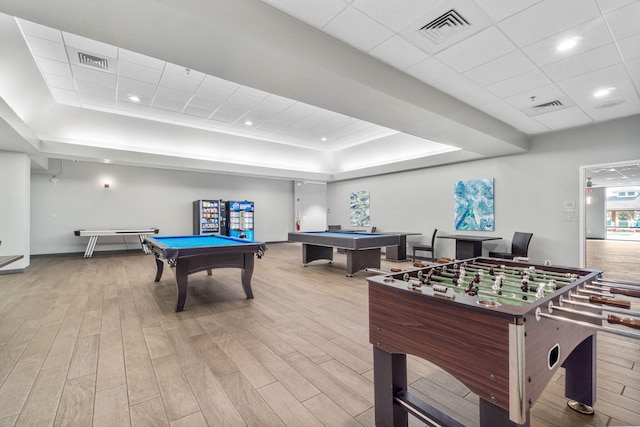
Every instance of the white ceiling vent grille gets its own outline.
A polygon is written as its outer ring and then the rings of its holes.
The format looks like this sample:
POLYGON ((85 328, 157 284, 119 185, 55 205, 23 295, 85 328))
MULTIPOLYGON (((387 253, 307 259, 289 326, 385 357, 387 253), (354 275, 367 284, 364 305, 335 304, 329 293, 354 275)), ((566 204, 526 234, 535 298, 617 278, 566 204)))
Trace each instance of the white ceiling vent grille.
POLYGON ((438 44, 452 37, 457 33, 466 29, 470 26, 470 22, 454 9, 451 9, 422 27, 420 31, 423 35, 427 37, 434 43, 438 44))
POLYGON ((399 31, 399 35, 426 53, 433 55, 484 30, 493 25, 493 21, 474 0, 449 0, 433 3, 439 3, 426 13, 418 16, 406 27, 399 31))
POLYGON ((82 52, 78 52, 78 60, 80 64, 97 68, 105 70, 109 70, 109 63, 108 59, 95 56, 82 52))
POLYGON ((521 110, 530 117, 557 111, 574 106, 575 105, 569 98, 563 97, 562 98, 549 101, 526 107, 521 109, 521 110))

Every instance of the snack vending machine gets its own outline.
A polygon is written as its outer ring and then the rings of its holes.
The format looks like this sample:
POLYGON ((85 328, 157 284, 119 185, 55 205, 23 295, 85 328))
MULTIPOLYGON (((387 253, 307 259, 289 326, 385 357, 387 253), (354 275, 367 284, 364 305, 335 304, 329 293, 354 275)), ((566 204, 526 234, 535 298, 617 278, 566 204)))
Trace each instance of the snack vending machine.
POLYGON ((225 205, 226 220, 225 229, 222 233, 233 237, 245 238, 249 240, 254 240, 254 203, 249 201, 228 201, 224 203, 225 205))
POLYGON ((221 200, 197 200, 193 202, 193 235, 214 234, 220 232, 220 210, 221 200))

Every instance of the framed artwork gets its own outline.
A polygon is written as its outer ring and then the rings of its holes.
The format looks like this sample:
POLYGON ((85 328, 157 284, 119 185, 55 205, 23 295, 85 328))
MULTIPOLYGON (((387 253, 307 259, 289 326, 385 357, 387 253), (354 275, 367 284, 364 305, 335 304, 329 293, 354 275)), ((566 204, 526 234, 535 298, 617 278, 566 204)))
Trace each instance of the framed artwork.
POLYGON ((490 179, 477 179, 460 181, 456 182, 454 191, 455 197, 455 230, 462 230, 485 231, 494 231, 494 181, 491 177, 490 179))
POLYGON ((363 191, 352 192, 350 196, 350 224, 356 226, 370 226, 370 206, 369 191, 365 190, 363 191))

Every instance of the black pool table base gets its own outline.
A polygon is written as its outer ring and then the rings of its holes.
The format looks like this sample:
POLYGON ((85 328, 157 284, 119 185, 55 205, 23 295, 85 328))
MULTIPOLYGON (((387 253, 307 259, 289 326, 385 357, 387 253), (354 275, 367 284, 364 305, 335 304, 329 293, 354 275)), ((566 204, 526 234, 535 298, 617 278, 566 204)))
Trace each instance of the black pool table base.
MULTIPOLYGON (((244 292, 247 299, 253 299, 253 294, 251 284, 251 279, 254 268, 254 252, 247 252, 242 254, 234 253, 226 253, 194 256, 168 260, 167 262, 171 267, 175 267, 177 290, 176 312, 183 311, 186 301, 188 285, 188 276, 194 273, 207 270, 208 275, 212 275, 212 269, 217 268, 241 268, 241 281, 244 292)), ((157 275, 156 273, 155 282, 159 282, 162 276, 164 268, 164 261, 156 257, 157 275)))
MULTIPOLYGON (((356 250, 345 249, 345 253, 347 260, 346 272, 348 277, 352 277, 355 272, 369 268, 374 268, 379 269, 381 266, 381 248, 366 249, 356 250)), ((316 245, 303 243, 302 253, 303 259, 303 266, 307 266, 310 262, 318 260, 324 260, 333 261, 334 247, 316 245)))

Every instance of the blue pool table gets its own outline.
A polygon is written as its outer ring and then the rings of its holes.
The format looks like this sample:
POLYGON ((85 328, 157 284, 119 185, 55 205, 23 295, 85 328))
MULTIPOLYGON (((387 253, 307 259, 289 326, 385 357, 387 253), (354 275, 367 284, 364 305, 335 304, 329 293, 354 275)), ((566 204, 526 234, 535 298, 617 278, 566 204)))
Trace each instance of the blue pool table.
POLYGON ((177 288, 177 294, 176 312, 183 311, 186 300, 188 281, 188 275, 205 270, 211 275, 211 270, 215 268, 240 268, 242 285, 247 299, 253 298, 251 286, 251 279, 254 267, 254 254, 261 258, 266 248, 264 243, 232 237, 215 235, 194 235, 192 236, 168 236, 146 237, 143 242, 155 256, 157 271, 155 282, 160 281, 163 271, 164 262, 175 269, 177 288))
POLYGON ((368 268, 380 268, 381 247, 396 246, 400 244, 400 236, 396 234, 362 233, 358 232, 327 231, 325 232, 299 232, 289 233, 288 240, 303 243, 302 251, 303 266, 312 261, 322 259, 333 260, 333 247, 344 249, 347 257, 347 276, 351 277, 355 272, 368 268))

